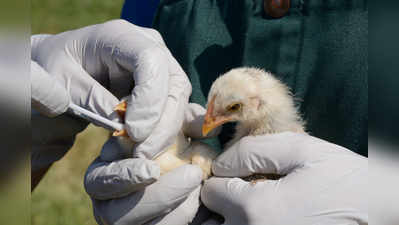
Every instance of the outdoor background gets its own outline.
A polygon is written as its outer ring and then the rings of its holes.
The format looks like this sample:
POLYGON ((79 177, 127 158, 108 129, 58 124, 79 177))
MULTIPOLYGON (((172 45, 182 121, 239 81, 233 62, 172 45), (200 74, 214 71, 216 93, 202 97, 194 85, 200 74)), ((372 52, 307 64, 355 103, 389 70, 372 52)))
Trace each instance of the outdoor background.
MULTIPOLYGON (((50 170, 32 194, 31 203, 31 223, 34 225, 92 225, 96 224, 92 214, 91 202, 84 190, 83 183, 83 178, 85 171, 90 163, 97 156, 102 145, 109 134, 101 128, 90 126, 85 131, 78 135, 77 141, 69 153, 60 161, 54 164, 50 170)), ((32 34, 46 33, 53 34, 59 33, 67 30, 74 29, 93 24, 101 23, 113 19, 120 18, 121 10, 124 0, 31 0, 31 29, 32 34)))

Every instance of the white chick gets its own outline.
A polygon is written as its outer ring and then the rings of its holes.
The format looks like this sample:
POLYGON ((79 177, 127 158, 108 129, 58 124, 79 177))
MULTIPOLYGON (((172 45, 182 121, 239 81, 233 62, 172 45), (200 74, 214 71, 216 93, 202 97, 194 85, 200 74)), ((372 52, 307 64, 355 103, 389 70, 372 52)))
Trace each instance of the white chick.
MULTIPOLYGON (((213 83, 208 96, 207 112, 205 116, 205 120, 202 128, 203 136, 206 136, 211 130, 228 122, 237 122, 236 129, 233 139, 226 144, 226 148, 245 136, 252 136, 276 133, 287 131, 298 132, 305 132, 304 123, 294 103, 294 99, 288 87, 278 80, 270 73, 260 69, 243 67, 231 70, 220 77, 213 83)), ((249 181, 253 184, 266 179, 279 179, 282 175, 270 174, 254 174, 242 179, 249 181)))
POLYGON ((269 134, 287 131, 300 132, 304 132, 304 122, 295 106, 293 96, 286 85, 277 79, 270 73, 260 69, 254 68, 243 67, 241 68, 233 69, 221 76, 213 83, 208 96, 208 105, 203 128, 203 135, 205 136, 213 129, 227 122, 237 122, 236 131, 232 140, 227 144, 228 146, 234 143, 244 136, 269 134))
MULTIPOLYGON (((304 132, 304 123, 294 103, 293 97, 288 88, 271 74, 260 69, 243 67, 231 70, 218 78, 213 84, 208 95, 208 104, 202 131, 204 137, 212 130, 228 122, 237 122, 236 131, 233 139, 226 145, 231 145, 243 137, 249 135, 259 135, 283 132, 285 131, 304 132)), ((198 142, 193 143, 180 132, 176 138, 175 143, 154 159, 160 165, 162 174, 167 172, 182 165, 190 163, 199 165, 203 171, 205 179, 211 175, 211 164, 218 154, 207 146, 198 142)), ((119 142, 125 150, 131 150, 134 144, 128 137, 124 137, 126 131, 114 132, 114 136, 119 136, 119 142)), ((116 108, 122 117, 126 109, 126 103, 122 103, 116 108)), ((253 176, 250 180, 259 180, 257 176, 253 176)))

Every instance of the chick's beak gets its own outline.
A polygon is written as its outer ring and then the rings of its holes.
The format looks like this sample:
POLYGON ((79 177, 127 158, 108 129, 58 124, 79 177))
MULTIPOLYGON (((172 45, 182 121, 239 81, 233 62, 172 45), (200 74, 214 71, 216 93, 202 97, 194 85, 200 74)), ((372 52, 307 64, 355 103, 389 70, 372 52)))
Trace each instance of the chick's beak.
POLYGON ((215 97, 214 96, 208 106, 204 121, 202 128, 202 133, 204 137, 207 136, 208 133, 217 127, 227 122, 231 121, 231 118, 226 116, 215 116, 213 115, 214 105, 214 101, 215 97))

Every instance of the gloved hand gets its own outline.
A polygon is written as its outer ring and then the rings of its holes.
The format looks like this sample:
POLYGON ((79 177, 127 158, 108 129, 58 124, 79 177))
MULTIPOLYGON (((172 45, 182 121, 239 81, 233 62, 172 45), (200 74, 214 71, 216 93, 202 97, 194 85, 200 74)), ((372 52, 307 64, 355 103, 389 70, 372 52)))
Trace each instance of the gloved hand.
MULTIPOLYGON (((130 96, 130 102, 128 106, 125 120, 129 136, 138 143, 134 152, 136 157, 151 158, 171 143, 173 138, 182 127, 184 110, 191 92, 191 86, 187 77, 167 48, 158 32, 152 29, 142 28, 121 20, 116 20, 105 23, 91 26, 55 35, 34 35, 31 39, 31 59, 36 62, 46 72, 60 83, 67 91, 72 102, 91 111, 113 120, 120 120, 113 109, 119 102, 119 97, 130 96)), ((48 165, 61 157, 71 147, 75 135, 86 127, 87 123, 75 119, 66 115, 52 119, 45 118, 37 113, 32 114, 32 134, 33 138, 32 170, 48 165), (54 148, 58 148, 56 156, 52 153, 54 148)), ((39 95, 39 103, 51 104, 45 99, 57 100, 58 94, 50 96, 39 95)), ((63 88, 58 90, 63 93, 63 88)))
MULTIPOLYGON (((199 167, 192 165, 186 165, 178 168, 160 177, 160 168, 155 162, 144 158, 131 158, 123 159, 123 153, 118 156, 113 156, 120 159, 110 162, 101 160, 108 157, 98 157, 89 167, 86 173, 85 180, 85 189, 92 199, 95 218, 99 224, 133 224, 137 225, 146 224, 163 224, 184 225, 189 223, 193 219, 197 212, 199 205, 199 200, 200 186, 202 179, 202 172, 199 167)), ((197 138, 201 137, 202 130, 201 129, 206 110, 198 104, 189 104, 185 111, 184 116, 183 132, 188 136, 197 138)), ((109 150, 113 154, 116 152, 123 152, 113 136, 104 145, 101 154, 106 154, 109 150)), ((211 136, 217 135, 220 129, 212 133, 211 136)))
MULTIPOLYGON (((306 134, 286 132, 277 134, 242 138, 217 158, 213 165, 213 172, 215 176, 205 182, 201 192, 201 198, 204 204, 211 210, 225 217, 224 225, 285 224, 307 225, 312 224, 334 225, 339 224, 368 224, 368 160, 363 157, 344 148, 306 134), (225 178, 229 177, 244 177, 255 173, 263 173, 282 174, 287 175, 279 180, 268 180, 252 184, 239 178, 225 178)), ((210 221, 206 224, 221 224, 210 221)))
POLYGON ((102 224, 171 224, 182 225, 187 223, 192 220, 199 206, 199 197, 202 172, 199 167, 192 165, 186 165, 178 168, 160 177, 159 168, 153 161, 139 158, 127 159, 122 159, 112 162, 102 162, 98 157, 89 168, 85 177, 85 189, 92 198, 94 213, 97 223, 102 224))

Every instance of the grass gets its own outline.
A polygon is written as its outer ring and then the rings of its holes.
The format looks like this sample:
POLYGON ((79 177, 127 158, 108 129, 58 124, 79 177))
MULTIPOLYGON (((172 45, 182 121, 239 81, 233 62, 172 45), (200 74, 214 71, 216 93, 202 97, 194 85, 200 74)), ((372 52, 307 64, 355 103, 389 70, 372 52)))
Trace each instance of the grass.
MULTIPOLYGON (((83 183, 83 176, 88 166, 98 154, 102 145, 108 136, 108 132, 100 128, 89 126, 86 130, 79 135, 73 147, 63 159, 53 165, 50 170, 32 194, 31 201, 31 224, 36 225, 92 225, 96 224, 92 214, 91 202, 84 190, 83 183)), ((119 18, 123 2, 122 0, 31 0, 31 8, 32 34, 45 33, 56 34, 67 30, 74 29, 93 24, 101 23, 109 20, 119 18)))
POLYGON ((98 154, 101 147, 108 135, 108 131, 90 125, 84 132, 80 133, 73 147, 61 161, 55 163, 32 194, 31 203, 31 224, 40 225, 92 225, 96 224, 93 218, 90 197, 84 192, 83 181, 84 174, 88 166, 98 154))
POLYGON ((31 0, 31 10, 32 32, 33 34, 40 33, 50 33, 54 34, 68 30, 80 28, 84 26, 100 23, 113 19, 119 18, 124 0, 111 0, 113 1, 105 0, 31 0))

